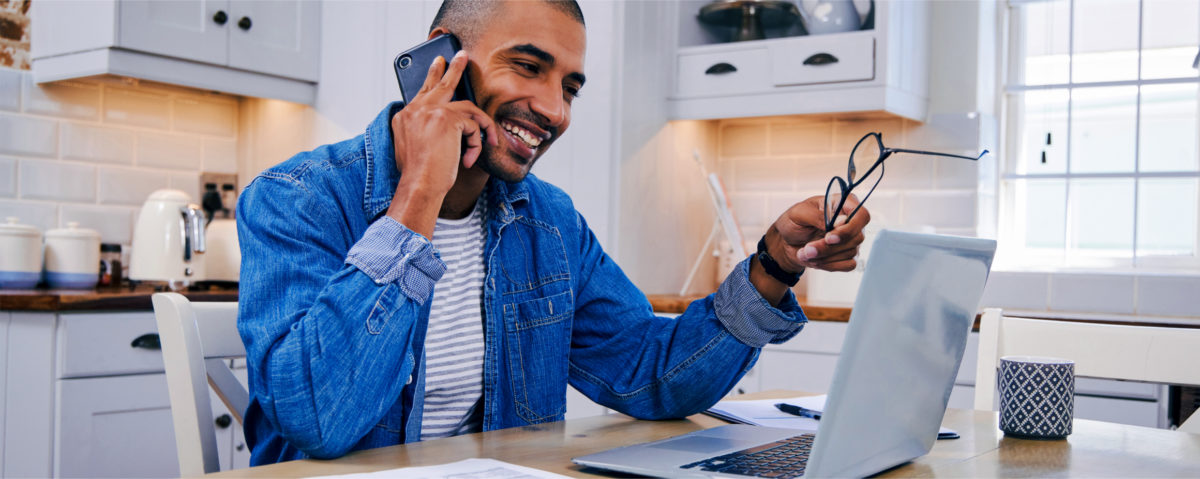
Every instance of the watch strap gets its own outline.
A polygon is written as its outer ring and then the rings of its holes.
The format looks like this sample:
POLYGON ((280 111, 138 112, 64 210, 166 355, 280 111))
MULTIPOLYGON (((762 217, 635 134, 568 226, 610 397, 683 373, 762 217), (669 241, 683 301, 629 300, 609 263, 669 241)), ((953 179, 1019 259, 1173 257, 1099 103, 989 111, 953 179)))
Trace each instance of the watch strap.
POLYGON ((758 243, 757 251, 756 255, 760 264, 766 273, 787 286, 792 287, 798 282, 803 272, 797 273, 791 273, 784 270, 770 255, 768 251, 764 235, 758 243))

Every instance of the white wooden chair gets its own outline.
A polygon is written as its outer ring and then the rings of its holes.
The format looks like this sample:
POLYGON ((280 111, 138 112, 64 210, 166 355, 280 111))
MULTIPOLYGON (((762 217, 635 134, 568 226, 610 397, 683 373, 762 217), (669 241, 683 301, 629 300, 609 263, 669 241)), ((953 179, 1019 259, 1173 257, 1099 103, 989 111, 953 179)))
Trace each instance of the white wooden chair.
MULTIPOLYGON (((1195 386, 1200 386, 1200 329, 1130 326, 1022 318, 1002 316, 1001 309, 985 309, 981 319, 975 390, 975 409, 992 411, 995 407, 996 374, 1000 356, 1015 355, 1059 357, 1074 360, 1076 376, 1195 386)), ((1200 414, 1193 414, 1178 429, 1200 434, 1200 414)))
POLYGON ((245 357, 245 349, 236 327, 237 302, 191 302, 179 293, 155 293, 152 298, 165 367, 180 467, 180 476, 189 477, 220 471, 220 466, 209 392, 209 384, 234 417, 239 428, 242 423, 242 415, 248 405, 249 393, 228 367, 228 358, 245 357))

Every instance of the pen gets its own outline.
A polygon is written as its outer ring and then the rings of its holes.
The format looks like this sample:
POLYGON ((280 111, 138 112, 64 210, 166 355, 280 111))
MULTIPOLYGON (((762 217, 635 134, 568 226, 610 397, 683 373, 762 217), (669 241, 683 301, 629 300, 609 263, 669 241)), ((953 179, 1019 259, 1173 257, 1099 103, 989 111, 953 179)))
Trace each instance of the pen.
POLYGON ((811 418, 817 420, 821 420, 821 412, 816 411, 799 406, 785 403, 778 403, 774 406, 785 413, 797 416, 811 418))

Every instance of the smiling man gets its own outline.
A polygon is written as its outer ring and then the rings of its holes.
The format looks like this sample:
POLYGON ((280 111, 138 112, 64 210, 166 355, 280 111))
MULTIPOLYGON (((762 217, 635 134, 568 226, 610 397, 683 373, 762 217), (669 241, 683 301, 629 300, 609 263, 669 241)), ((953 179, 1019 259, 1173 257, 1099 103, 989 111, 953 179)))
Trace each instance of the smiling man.
POLYGON ((759 253, 743 261, 712 296, 696 301, 677 319, 654 316, 646 299, 604 252, 566 194, 529 173, 531 166, 570 126, 572 102, 584 84, 585 29, 583 15, 574 1, 457 1, 444 2, 429 34, 455 33, 464 50, 448 62, 435 61, 418 96, 409 105, 389 104, 359 137, 299 154, 259 175, 240 197, 238 222, 242 256, 239 329, 247 348, 251 401, 244 420, 253 465, 307 457, 330 458, 355 450, 563 419, 568 383, 598 403, 638 418, 674 418, 702 411, 721 398, 753 364, 762 345, 794 337, 806 320, 788 288, 805 268, 852 270, 868 214, 864 211, 826 235, 818 196, 792 206, 764 235, 759 253), (473 85, 477 103, 449 101, 463 73, 473 85))

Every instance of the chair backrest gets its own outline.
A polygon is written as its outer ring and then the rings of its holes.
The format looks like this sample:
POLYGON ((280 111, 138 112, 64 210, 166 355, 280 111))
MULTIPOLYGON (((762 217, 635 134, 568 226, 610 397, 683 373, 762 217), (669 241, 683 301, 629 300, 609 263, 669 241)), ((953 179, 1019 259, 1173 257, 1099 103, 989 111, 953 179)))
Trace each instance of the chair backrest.
POLYGON ((152 298, 165 367, 180 467, 181 477, 196 476, 220 470, 209 392, 210 384, 240 425, 249 399, 247 390, 236 378, 228 366, 228 358, 245 357, 245 349, 237 330, 237 302, 192 302, 179 293, 155 293, 152 298))
MULTIPOLYGON (((995 406, 996 375, 1000 356, 1015 355, 1059 357, 1074 360, 1076 376, 1183 385, 1200 386, 1200 329, 1114 325, 1067 321, 1022 318, 1003 316, 1000 309, 986 309, 980 320, 980 335, 975 390, 975 409, 993 410, 995 406)), ((1194 415, 1179 428, 1191 432, 1200 432, 1200 415, 1194 415)))

